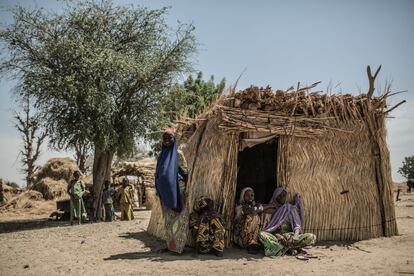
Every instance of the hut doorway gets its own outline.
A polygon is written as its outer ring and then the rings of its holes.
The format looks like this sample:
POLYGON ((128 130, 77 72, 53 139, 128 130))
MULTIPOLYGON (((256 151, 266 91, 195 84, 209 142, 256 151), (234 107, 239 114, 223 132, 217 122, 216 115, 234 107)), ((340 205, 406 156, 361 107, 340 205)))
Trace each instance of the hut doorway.
POLYGON ((278 143, 278 138, 276 137, 266 142, 256 145, 252 147, 246 148, 238 153, 238 168, 237 179, 236 198, 239 198, 241 190, 246 187, 250 187, 254 189, 256 202, 263 203, 268 203, 270 200, 274 190, 277 186, 277 165, 278 143))

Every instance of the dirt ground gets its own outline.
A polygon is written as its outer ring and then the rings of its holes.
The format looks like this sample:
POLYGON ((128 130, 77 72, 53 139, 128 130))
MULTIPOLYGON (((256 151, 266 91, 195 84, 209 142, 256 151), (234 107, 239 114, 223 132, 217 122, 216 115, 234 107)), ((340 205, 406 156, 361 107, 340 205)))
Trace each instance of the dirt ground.
POLYGON ((150 211, 135 211, 136 220, 129 222, 97 223, 78 226, 71 226, 64 222, 47 221, 45 217, 36 214, 6 216, 0 213, 0 275, 168 275, 336 275, 414 275, 414 192, 407 195, 404 191, 396 205, 396 210, 400 235, 389 238, 381 238, 352 243, 321 243, 308 251, 320 258, 304 261, 288 256, 272 258, 250 255, 238 249, 228 249, 222 258, 211 256, 193 256, 190 249, 181 256, 175 256, 168 253, 157 253, 157 250, 164 246, 163 242, 155 239, 145 232, 150 216, 150 211))

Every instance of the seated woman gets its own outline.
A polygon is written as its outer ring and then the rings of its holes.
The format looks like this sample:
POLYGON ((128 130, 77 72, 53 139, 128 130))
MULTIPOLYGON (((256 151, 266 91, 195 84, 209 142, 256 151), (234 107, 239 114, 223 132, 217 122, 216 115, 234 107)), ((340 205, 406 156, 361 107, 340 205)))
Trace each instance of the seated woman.
POLYGON ((241 192, 240 196, 239 203, 236 207, 235 213, 234 238, 235 243, 242 248, 247 248, 249 254, 257 254, 260 250, 259 235, 261 228, 261 217, 264 212, 271 212, 275 211, 275 204, 264 205, 256 203, 254 199, 254 190, 249 187, 245 187, 241 192))
POLYGON ((295 254, 304 247, 312 245, 316 242, 316 236, 311 233, 302 233, 302 227, 304 220, 304 210, 303 203, 299 195, 296 194, 292 202, 286 202, 287 198, 287 193, 286 189, 282 187, 278 187, 275 191, 269 203, 276 205, 276 211, 271 215, 270 220, 266 221, 265 219, 263 230, 260 234, 260 239, 265 248, 265 255, 270 256, 278 255, 288 251, 292 254, 295 254))
POLYGON ((212 199, 205 197, 201 197, 196 200, 193 208, 194 212, 190 214, 189 226, 192 231, 193 238, 195 242, 196 252, 203 254, 211 253, 219 257, 223 257, 225 231, 224 224, 219 214, 214 211, 214 202, 212 199))

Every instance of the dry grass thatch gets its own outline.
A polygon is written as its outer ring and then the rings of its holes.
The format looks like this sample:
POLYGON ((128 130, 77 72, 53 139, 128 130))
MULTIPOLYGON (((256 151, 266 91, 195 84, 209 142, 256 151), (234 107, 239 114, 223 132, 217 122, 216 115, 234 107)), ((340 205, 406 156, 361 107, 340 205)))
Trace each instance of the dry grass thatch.
MULTIPOLYGON (((277 182, 287 187, 292 195, 298 193, 302 194, 306 209, 304 230, 314 232, 320 240, 359 240, 383 236, 397 235, 397 229, 392 192, 391 172, 388 148, 386 142, 385 120, 389 112, 401 103, 387 110, 386 99, 392 93, 388 90, 383 96, 373 98, 373 83, 379 69, 373 77, 368 67, 370 86, 368 93, 356 96, 348 95, 325 95, 311 91, 317 83, 308 87, 301 87, 272 91, 270 87, 262 88, 252 87, 219 99, 212 107, 195 119, 184 119, 177 122, 178 141, 187 145, 184 149, 190 173, 187 188, 187 207, 191 210, 194 200, 201 195, 210 196, 217 202, 218 210, 222 215, 226 224, 226 244, 231 245, 237 180, 237 163, 240 139, 243 133, 254 134, 271 134, 277 137, 278 154, 277 159, 277 182)), ((157 209, 152 215, 148 228, 149 232, 162 239, 164 232, 161 211, 157 209)))
POLYGON ((10 185, 11 183, 2 179, 0 179, 1 185, 2 183, 3 194, 3 198, 4 202, 8 202, 9 201, 14 197, 18 195, 24 191, 22 189, 17 187, 14 185, 10 185))
POLYGON ((68 184, 64 179, 56 180, 53 179, 49 177, 45 177, 47 178, 43 178, 34 184, 31 188, 33 190, 40 192, 46 200, 50 200, 54 199, 58 197, 61 197, 67 194, 67 188, 68 184))
POLYGON ((28 190, 20 194, 12 199, 3 206, 2 205, 1 209, 30 209, 34 207, 35 207, 37 201, 43 201, 43 197, 41 193, 37 191, 28 190))
POLYGON ((75 161, 69 158, 52 158, 47 161, 45 165, 38 170, 36 174, 36 182, 29 189, 40 192, 46 200, 51 200, 63 196, 67 195, 67 186, 69 182, 72 178, 75 171, 80 171, 75 161))
POLYGON ((54 180, 60 180, 62 179, 69 183, 73 175, 74 171, 79 171, 79 167, 77 165, 75 161, 69 158, 53 158, 48 160, 46 164, 38 170, 36 174, 36 178, 38 181, 44 178, 50 178, 54 180))

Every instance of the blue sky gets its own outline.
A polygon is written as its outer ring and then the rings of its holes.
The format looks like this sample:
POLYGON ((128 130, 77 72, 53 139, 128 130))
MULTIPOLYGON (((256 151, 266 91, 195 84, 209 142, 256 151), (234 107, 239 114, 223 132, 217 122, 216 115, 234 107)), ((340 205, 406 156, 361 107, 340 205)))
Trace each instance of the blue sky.
MULTIPOLYGON (((393 81, 393 91, 408 90, 408 93, 400 94, 389 100, 392 105, 406 98, 407 103, 392 113, 395 118, 387 122, 393 177, 397 180, 403 179, 396 172, 405 156, 414 155, 414 108, 409 108, 414 98, 414 1, 397 0, 393 1, 326 1, 207 1, 187 0, 167 1, 149 0, 147 1, 113 1, 118 4, 133 4, 156 8, 171 6, 167 21, 173 26, 178 21, 194 24, 200 48, 194 67, 204 73, 205 77, 214 74, 217 80, 224 77, 232 84, 246 67, 246 71, 239 82, 238 88, 254 85, 285 89, 299 81, 304 84, 322 81, 318 88, 325 90, 330 83, 336 87, 336 92, 349 93, 356 93, 367 90, 366 65, 376 66, 382 63, 382 69, 376 87, 384 86, 385 81, 393 81)), ((12 112, 15 105, 11 98, 10 91, 14 85, 13 81, 2 79, 0 85, 0 177, 22 183, 23 176, 19 174, 19 164, 16 160, 18 154, 20 139, 11 122, 12 112)), ((58 1, 18 1, 0 0, 0 21, 3 25, 11 22, 11 13, 6 10, 18 3, 26 7, 42 7, 59 11, 62 3, 58 1)), ((60 156, 64 154, 46 150, 39 162, 43 162, 51 156, 60 156)))

